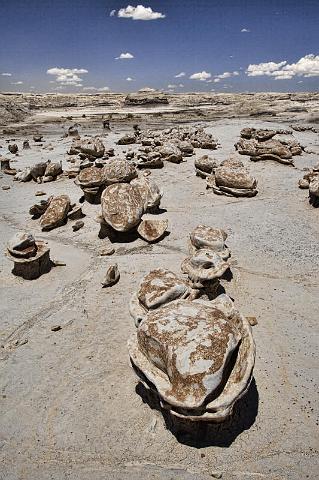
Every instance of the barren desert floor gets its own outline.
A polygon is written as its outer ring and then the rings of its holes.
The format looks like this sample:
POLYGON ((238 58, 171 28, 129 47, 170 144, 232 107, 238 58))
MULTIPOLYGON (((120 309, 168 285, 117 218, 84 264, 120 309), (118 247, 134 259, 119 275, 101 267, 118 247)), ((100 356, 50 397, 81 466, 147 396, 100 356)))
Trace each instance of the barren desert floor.
MULTIPOLYGON (((76 232, 72 232, 72 222, 48 232, 42 232, 38 220, 32 220, 28 212, 31 205, 37 202, 36 191, 44 189, 46 196, 67 193, 73 202, 78 201, 83 192, 67 176, 46 184, 14 182, 12 176, 1 174, 0 186, 9 185, 11 189, 1 191, 1 214, 0 279, 1 283, 0 358, 0 479, 7 480, 101 480, 152 479, 207 480, 214 475, 225 480, 245 479, 296 480, 318 478, 318 410, 319 210, 309 205, 307 191, 298 188, 298 181, 303 175, 303 169, 318 163, 319 135, 311 131, 293 132, 294 137, 311 152, 294 157, 295 168, 270 161, 250 162, 248 155, 239 157, 258 180, 258 195, 252 198, 238 198, 215 195, 194 172, 194 155, 179 165, 166 162, 163 169, 151 169, 151 176, 164 191, 159 218, 168 219, 170 234, 157 244, 148 244, 140 238, 114 243, 115 253, 110 257, 98 255, 107 239, 98 238, 100 206, 83 203, 84 227, 76 232), (177 430, 137 380, 129 363, 126 342, 136 329, 129 313, 129 300, 142 276, 159 266, 180 273, 180 263, 186 255, 189 232, 199 223, 222 228, 228 233, 227 243, 232 252, 231 263, 232 279, 223 282, 224 288, 244 315, 257 317, 258 325, 252 328, 257 348, 254 378, 248 393, 237 405, 233 417, 224 424, 202 426, 186 432, 177 430), (36 280, 28 281, 12 275, 12 264, 4 254, 7 242, 17 230, 26 230, 49 243, 52 258, 64 262, 36 280), (113 288, 101 289, 101 283, 108 264, 118 262, 121 278, 113 288), (50 330, 55 324, 63 327, 57 331, 50 330)), ((33 143, 29 123, 15 124, 15 134, 0 135, 1 155, 10 156, 12 168, 21 168, 41 160, 62 160, 64 168, 72 138, 62 138, 63 130, 60 122, 50 122, 44 113, 33 120, 44 137, 43 148, 33 143), (13 137, 19 148, 19 156, 8 154, 6 141, 13 137), (30 138, 31 150, 22 150, 22 141, 30 138), (54 150, 44 149, 50 143, 54 150)), ((236 152, 234 146, 243 127, 288 129, 290 121, 273 118, 267 120, 246 117, 193 122, 186 125, 200 124, 220 142, 220 148, 212 152, 196 149, 196 157, 208 153, 220 162, 236 152)), ((121 157, 128 147, 114 144, 120 136, 132 130, 132 122, 111 123, 112 133, 106 133, 100 123, 75 119, 81 124, 80 134, 99 135, 106 147, 113 147, 121 157)), ((155 128, 166 128, 158 122, 155 128)))

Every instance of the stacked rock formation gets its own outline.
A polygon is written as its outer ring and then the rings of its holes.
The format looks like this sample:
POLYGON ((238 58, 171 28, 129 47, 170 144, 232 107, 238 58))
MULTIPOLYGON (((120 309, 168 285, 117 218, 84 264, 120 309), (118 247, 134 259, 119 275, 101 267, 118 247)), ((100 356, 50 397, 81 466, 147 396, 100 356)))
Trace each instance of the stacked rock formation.
POLYGON ((206 176, 207 188, 212 188, 215 194, 222 195, 240 197, 253 197, 258 193, 257 188, 257 181, 244 166, 244 165, 238 158, 231 158, 222 162, 218 166, 211 160, 202 159, 201 162, 195 163, 196 173, 203 177, 206 176), (210 173, 207 171, 211 168, 210 173))
POLYGON ((190 258, 183 262, 182 268, 188 275, 188 279, 179 278, 176 274, 164 269, 157 269, 152 271, 142 279, 137 292, 133 296, 130 303, 130 311, 138 330, 127 342, 131 363, 136 374, 145 387, 154 391, 158 396, 161 406, 173 416, 190 421, 199 421, 222 422, 231 415, 235 404, 248 390, 252 377, 255 355, 255 348, 250 325, 247 319, 236 310, 232 301, 227 295, 221 294, 210 300, 198 299, 193 295, 194 289, 201 292, 207 282, 213 282, 222 275, 223 266, 230 254, 225 242, 227 235, 222 230, 200 225, 190 234, 190 258), (205 268, 214 270, 216 276, 204 273, 205 268))
POLYGON ((128 169, 126 177, 121 176, 121 181, 115 182, 113 175, 110 183, 110 177, 106 175, 110 184, 103 190, 101 197, 101 212, 100 221, 101 225, 107 227, 111 235, 127 232, 136 229, 140 236, 150 243, 157 241, 163 236, 167 228, 168 224, 167 220, 149 219, 142 220, 143 215, 148 212, 153 213, 159 208, 160 202, 163 194, 155 182, 149 180, 144 177, 140 178, 134 178, 129 184, 129 180, 133 177, 132 171, 128 169), (123 182, 126 178, 126 183, 123 182))
POLYGON ((30 280, 38 278, 41 275, 50 271, 52 264, 50 257, 50 250, 46 242, 40 240, 36 241, 32 234, 24 232, 17 232, 14 236, 8 243, 7 248, 7 255, 10 260, 14 262, 14 267, 12 271, 13 275, 24 277, 22 278, 30 280))
POLYGON ((272 138, 275 136, 282 133, 282 131, 270 130, 257 130, 254 128, 244 128, 240 133, 241 138, 239 140, 235 145, 236 150, 243 155, 249 155, 252 161, 269 160, 273 160, 283 164, 293 165, 293 156, 302 154, 302 146, 295 140, 278 139, 272 138))

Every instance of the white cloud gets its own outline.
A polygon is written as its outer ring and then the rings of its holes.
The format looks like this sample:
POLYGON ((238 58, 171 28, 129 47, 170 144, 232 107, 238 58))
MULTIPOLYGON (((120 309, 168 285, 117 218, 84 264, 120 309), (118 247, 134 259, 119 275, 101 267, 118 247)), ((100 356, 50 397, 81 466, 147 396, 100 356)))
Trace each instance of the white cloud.
POLYGON ((234 76, 238 76, 239 74, 239 72, 238 71, 235 71, 231 72, 224 72, 223 74, 217 75, 215 76, 214 81, 216 83, 218 83, 221 79, 225 79, 230 78, 234 76))
POLYGON ((93 91, 97 90, 97 88, 92 86, 87 86, 89 87, 83 87, 83 90, 86 91, 93 91))
POLYGON ((75 69, 61 68, 55 67, 47 70, 46 74, 50 75, 55 76, 55 81, 59 83, 60 85, 65 86, 82 86, 82 78, 79 77, 78 74, 85 74, 89 71, 85 69, 81 69, 73 68, 75 69))
POLYGON ((10 77, 13 75, 10 73, 5 72, 0 74, 3 76, 7 76, 10 77))
POLYGON ((126 81, 130 82, 134 81, 134 79, 130 77, 128 77, 127 76, 126 81))
POLYGON ((309 54, 299 59, 296 63, 288 64, 286 60, 278 63, 272 62, 257 64, 250 64, 245 72, 249 76, 268 76, 273 77, 277 80, 285 80, 290 79, 296 76, 299 77, 303 77, 307 78, 319 76, 319 55, 309 54))
POLYGON ((246 72, 248 76, 261 76, 265 75, 270 76, 274 75, 272 74, 277 71, 287 63, 286 61, 284 61, 277 63, 273 62, 269 62, 257 64, 250 64, 247 69, 246 72))
POLYGON ((181 83, 177 85, 179 86, 177 87, 183 88, 184 86, 185 85, 181 83))
POLYGON ((110 12, 110 16, 115 16, 116 12, 116 10, 113 10, 110 12))
POLYGON ((104 87, 98 88, 98 91, 103 92, 111 90, 110 89, 110 88, 106 86, 104 87))
POLYGON ((18 81, 16 82, 12 82, 11 85, 21 85, 24 83, 22 81, 18 81))
POLYGON ((250 31, 250 30, 246 28, 242 28, 241 31, 241 33, 249 33, 250 31))
POLYGON ((124 53, 121 53, 120 56, 115 58, 116 60, 121 59, 133 59, 134 57, 135 56, 128 52, 124 53))
POLYGON ((205 81, 211 78, 211 73, 205 72, 207 71, 203 71, 201 72, 195 73, 190 76, 189 78, 193 80, 205 81))
POLYGON ((173 77, 178 78, 180 78, 185 76, 186 75, 185 72, 181 72, 173 77))
POLYGON ((166 87, 169 89, 173 89, 177 88, 177 85, 173 84, 170 84, 166 87))
MULTIPOLYGON (((121 8, 116 15, 120 18, 130 18, 134 20, 153 20, 165 18, 165 15, 159 12, 154 12, 151 7, 145 7, 142 5, 137 5, 136 7, 129 5, 125 8, 121 8)), ((116 13, 114 11, 113 15, 116 13)))

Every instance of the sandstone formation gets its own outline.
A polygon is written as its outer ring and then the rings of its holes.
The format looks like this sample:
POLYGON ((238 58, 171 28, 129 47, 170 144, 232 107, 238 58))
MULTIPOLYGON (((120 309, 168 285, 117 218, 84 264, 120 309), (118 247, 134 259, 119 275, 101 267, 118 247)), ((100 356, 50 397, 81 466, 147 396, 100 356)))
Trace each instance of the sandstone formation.
POLYGON ((41 229, 45 231, 51 230, 62 225, 66 222, 68 213, 70 208, 70 198, 66 195, 61 195, 52 198, 47 208, 41 217, 40 222, 41 229))
POLYGON ((14 262, 14 266, 12 273, 17 276, 20 276, 25 279, 32 280, 37 278, 41 275, 50 271, 52 264, 50 257, 50 250, 48 247, 46 242, 40 241, 36 241, 32 234, 24 232, 17 232, 14 236, 8 243, 7 248, 7 255, 10 260, 14 262))
POLYGON ((229 296, 223 299, 218 299, 214 302, 177 300, 147 314, 128 343, 129 354, 134 370, 145 387, 152 390, 158 395, 161 405, 173 415, 191 421, 199 421, 222 422, 231 415, 235 402, 245 394, 251 382, 255 356, 255 348, 250 324, 233 306, 229 296))
POLYGON ((215 169, 214 173, 207 177, 207 188, 212 188, 215 194, 222 195, 240 197, 250 197, 254 196, 258 193, 256 188, 257 186, 257 180, 249 174, 248 170, 244 167, 243 163, 236 159, 230 159, 221 163, 220 166, 215 169))

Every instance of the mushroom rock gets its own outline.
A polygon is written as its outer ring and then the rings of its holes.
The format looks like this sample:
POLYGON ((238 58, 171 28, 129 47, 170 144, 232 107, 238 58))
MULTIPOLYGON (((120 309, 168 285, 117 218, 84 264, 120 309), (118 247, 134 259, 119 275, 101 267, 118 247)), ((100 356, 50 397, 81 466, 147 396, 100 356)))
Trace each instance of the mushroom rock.
POLYGON ((111 226, 115 230, 121 232, 125 232, 130 230, 138 225, 144 212, 144 202, 137 188, 127 183, 118 183, 108 186, 103 192, 101 198, 102 217, 107 224, 111 226))
POLYGON ((181 163, 182 161, 182 154, 179 148, 175 145, 171 143, 167 143, 162 146, 158 147, 156 147, 158 151, 163 159, 164 160, 174 163, 181 163))
POLYGON ((131 181, 131 185, 137 188, 139 191, 144 203, 144 211, 151 211, 158 208, 162 199, 163 193, 155 182, 151 180, 144 177, 137 178, 131 181))
POLYGON ((128 183, 132 180, 137 177, 137 171, 135 167, 126 160, 116 159, 112 159, 114 160, 109 160, 103 168, 103 174, 106 181, 107 185, 118 183, 128 183))
POLYGON ((61 195, 52 198, 46 210, 41 217, 40 221, 40 225, 43 231, 51 230, 62 225, 66 222, 68 213, 70 208, 70 198, 66 195, 61 195))
POLYGON ((190 254, 194 254, 197 251, 201 249, 208 249, 214 252, 218 253, 223 260, 227 260, 230 256, 230 250, 226 247, 225 242, 227 238, 227 234, 224 230, 203 225, 199 225, 190 233, 190 237, 189 248, 190 254))
POLYGON ((145 316, 148 310, 156 309, 179 298, 186 298, 190 292, 190 288, 186 281, 180 278, 174 273, 166 269, 158 268, 148 273, 140 282, 137 292, 131 297, 130 306, 130 313, 134 320, 137 326, 145 316))
POLYGON ((14 262, 14 267, 12 271, 13 274, 30 280, 38 278, 41 275, 50 271, 52 265, 49 254, 50 252, 46 242, 35 240, 32 234, 24 232, 17 232, 14 236, 8 243, 7 248, 7 255, 10 260, 14 262))
POLYGON ((240 197, 244 196, 251 197, 257 195, 257 180, 250 175, 248 171, 238 159, 230 159, 227 164, 226 162, 215 170, 215 174, 207 177, 207 188, 212 188, 216 194, 240 197))
POLYGON ((80 171, 75 181, 76 185, 80 186, 84 194, 85 199, 90 203, 99 203, 101 194, 106 184, 105 175, 103 169, 93 166, 80 170, 80 171))
POLYGON ((140 380, 148 389, 152 389, 158 396, 162 406, 174 416, 193 421, 203 421, 220 422, 231 416, 235 402, 246 393, 251 382, 255 356, 255 347, 249 323, 240 313, 228 305, 231 301, 202 302, 179 299, 154 311, 148 312, 135 333, 128 342, 128 347, 131 363, 140 380))
POLYGON ((158 220, 146 219, 141 222, 138 227, 137 230, 140 236, 148 242, 152 243, 160 239, 164 234, 167 229, 168 225, 168 220, 158 220))
POLYGON ((11 169, 10 164, 10 159, 8 159, 3 157, 2 156, 0 160, 1 164, 1 171, 3 171, 9 169, 9 170, 11 169))
POLYGON ((205 178, 210 174, 212 174, 214 170, 218 165, 215 159, 212 158, 207 155, 204 155, 199 158, 195 159, 195 162, 194 162, 196 174, 197 175, 203 178, 205 178))

